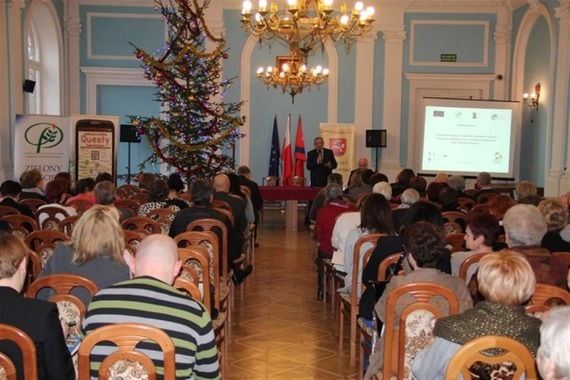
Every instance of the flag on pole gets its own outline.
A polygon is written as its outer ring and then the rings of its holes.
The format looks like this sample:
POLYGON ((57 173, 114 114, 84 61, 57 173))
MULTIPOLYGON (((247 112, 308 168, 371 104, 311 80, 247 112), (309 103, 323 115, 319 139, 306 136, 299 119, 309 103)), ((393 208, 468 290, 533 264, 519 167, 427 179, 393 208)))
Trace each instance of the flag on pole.
POLYGON ((277 119, 277 115, 275 115, 273 126, 273 133, 272 138, 270 158, 268 176, 274 176, 278 178, 280 173, 279 171, 280 157, 280 149, 278 132, 277 119))
POLYGON ((285 186, 293 186, 293 176, 292 155, 290 135, 291 116, 289 114, 286 130, 284 142, 283 147, 282 157, 283 165, 283 177, 282 184, 285 186))
POLYGON ((306 159, 304 141, 302 126, 302 122, 301 115, 299 115, 296 136, 295 151, 294 155, 295 161, 295 165, 294 176, 304 177, 304 166, 306 159))

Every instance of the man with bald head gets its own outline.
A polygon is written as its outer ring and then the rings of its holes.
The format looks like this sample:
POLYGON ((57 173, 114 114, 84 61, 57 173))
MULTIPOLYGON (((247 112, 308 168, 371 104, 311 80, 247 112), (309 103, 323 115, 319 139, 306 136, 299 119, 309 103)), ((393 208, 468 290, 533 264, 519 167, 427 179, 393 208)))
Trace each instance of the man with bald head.
MULTIPOLYGON (((218 356, 211 319, 204 305, 174 288, 172 284, 181 267, 176 244, 172 238, 161 234, 154 234, 146 237, 138 247, 136 257, 129 264, 134 278, 113 285, 96 293, 91 302, 83 323, 83 332, 87 335, 96 329, 110 324, 123 323, 147 324, 161 329, 171 337, 175 345, 176 363, 176 379, 220 379, 218 356)), ((157 369, 159 380, 164 366, 159 346, 152 343, 143 343, 138 346, 152 359, 157 369)), ((111 353, 117 350, 114 346, 101 344, 92 355, 93 361, 100 363, 111 353)))
MULTIPOLYGON (((355 169, 350 172, 349 178, 347 183, 347 187, 351 182, 351 180, 354 174, 359 171, 362 173, 368 169, 369 163, 367 158, 365 157, 361 157, 358 161, 358 168, 355 169)), ((346 193, 348 192, 347 190, 346 193)))
POLYGON ((245 213, 245 203, 243 199, 236 195, 230 194, 230 181, 228 176, 224 174, 220 174, 215 177, 212 185, 215 192, 213 198, 215 200, 219 200, 228 203, 231 207, 234 218, 234 227, 237 233, 242 236, 248 225, 245 213))

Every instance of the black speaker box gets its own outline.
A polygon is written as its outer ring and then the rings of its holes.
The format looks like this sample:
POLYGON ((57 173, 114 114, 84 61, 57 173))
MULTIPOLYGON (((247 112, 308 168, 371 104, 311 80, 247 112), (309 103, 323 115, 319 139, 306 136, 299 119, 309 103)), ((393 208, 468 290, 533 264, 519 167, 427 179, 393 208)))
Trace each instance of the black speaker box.
POLYGON ((386 141, 387 139, 387 132, 384 128, 379 130, 366 130, 366 147, 386 147, 387 145, 386 141))
POLYGON ((137 132, 137 128, 133 125, 123 124, 121 124, 120 133, 120 142, 140 143, 141 139, 137 132))
POLYGON ((29 93, 33 93, 35 88, 36 83, 35 81, 26 79, 24 82, 23 87, 23 91, 29 93))

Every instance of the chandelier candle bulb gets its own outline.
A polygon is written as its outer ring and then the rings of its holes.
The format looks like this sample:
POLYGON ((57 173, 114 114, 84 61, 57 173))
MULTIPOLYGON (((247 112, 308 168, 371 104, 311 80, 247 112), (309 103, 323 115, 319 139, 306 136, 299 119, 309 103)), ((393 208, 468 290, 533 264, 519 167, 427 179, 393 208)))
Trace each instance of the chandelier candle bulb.
POLYGON ((267 0, 259 0, 259 12, 266 12, 267 10, 267 0))

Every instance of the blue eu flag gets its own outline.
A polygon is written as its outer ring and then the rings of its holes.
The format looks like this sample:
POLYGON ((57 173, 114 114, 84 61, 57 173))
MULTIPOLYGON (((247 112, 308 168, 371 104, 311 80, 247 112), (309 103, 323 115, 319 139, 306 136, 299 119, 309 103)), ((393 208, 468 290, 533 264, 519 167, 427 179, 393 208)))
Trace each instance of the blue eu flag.
POLYGON ((271 176, 279 177, 280 153, 280 147, 278 131, 277 120, 277 115, 275 115, 273 126, 273 131, 271 149, 268 175, 271 176))

